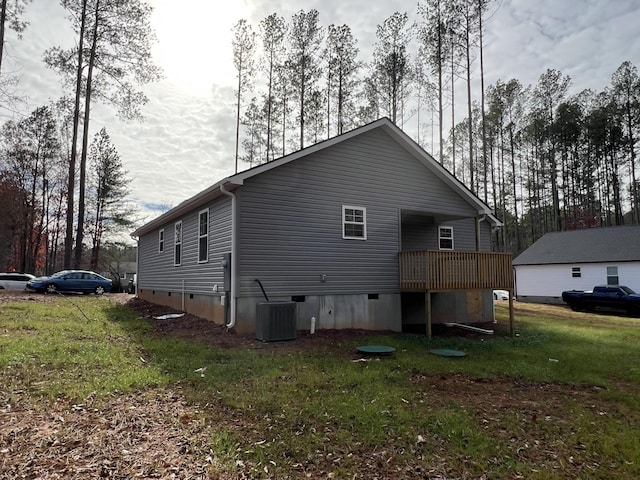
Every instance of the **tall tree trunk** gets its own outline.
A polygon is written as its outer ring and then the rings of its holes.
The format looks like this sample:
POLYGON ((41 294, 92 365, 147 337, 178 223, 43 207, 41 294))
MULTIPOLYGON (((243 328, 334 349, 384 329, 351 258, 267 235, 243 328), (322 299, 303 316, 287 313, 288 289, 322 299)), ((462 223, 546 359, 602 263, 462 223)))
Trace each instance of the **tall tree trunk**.
POLYGON ((511 156, 512 188, 513 201, 514 207, 514 222, 515 244, 515 252, 520 254, 521 248, 521 244, 518 212, 517 191, 517 177, 516 173, 515 150, 515 144, 513 130, 513 123, 509 127, 510 152, 511 156))
POLYGON ((7 0, 2 0, 0 11, 0 74, 1 70, 3 55, 4 48, 5 26, 7 15, 6 16, 7 9, 7 0))
POLYGON ((438 22, 437 45, 438 67, 438 83, 439 105, 439 160, 440 164, 443 164, 444 158, 443 131, 443 120, 444 116, 443 105, 443 88, 442 55, 443 46, 441 26, 440 6, 440 2, 438 2, 438 17, 437 15, 438 22))
POLYGON ((84 36, 86 21, 86 16, 87 0, 83 0, 79 43, 78 50, 78 62, 76 76, 76 86, 74 107, 72 140, 71 151, 71 157, 69 160, 69 171, 67 189, 66 235, 65 240, 64 263, 63 265, 64 269, 70 269, 72 265, 73 241, 74 205, 75 175, 77 152, 77 145, 80 115, 80 103, 82 84, 84 36))
POLYGON ((95 14, 92 43, 88 67, 87 78, 83 132, 83 138, 79 181, 78 214, 76 232, 76 243, 74 264, 78 269, 81 265, 84 235, 85 205, 84 206, 86 185, 86 169, 88 150, 88 144, 90 117, 90 111, 92 87, 92 77, 95 60, 98 37, 99 10, 100 0, 96 0, 95 14))
POLYGON ((467 98, 468 121, 469 145, 469 159, 470 181, 470 189, 474 194, 477 190, 475 183, 475 172, 473 148, 473 126, 472 109, 471 86, 471 73, 470 66, 471 62, 470 55, 470 14, 467 10, 466 20, 465 37, 466 61, 467 98))
MULTIPOLYGON (((455 48, 453 48, 454 40, 452 37, 451 41, 452 45, 451 52, 451 114, 452 148, 452 172, 455 177, 456 175, 456 139, 455 106, 455 48)), ((453 32, 452 35, 453 38, 453 32)))
POLYGON ((484 193, 484 199, 485 203, 488 203, 487 180, 487 145, 485 109, 485 95, 484 74, 483 51, 483 25, 482 21, 483 17, 482 12, 482 4, 483 0, 478 0, 479 12, 479 41, 480 63, 481 98, 482 131, 482 143, 483 141, 482 149, 483 171, 484 193))
POLYGON ((242 73, 240 69, 238 72, 238 79, 237 102, 236 129, 235 150, 235 173, 238 173, 238 166, 239 144, 240 115, 241 99, 242 73))
POLYGON ((640 223, 640 203, 637 180, 636 179, 636 163, 635 140, 633 128, 633 113, 629 97, 628 95, 625 104, 625 112, 628 134, 630 164, 631 184, 631 197, 632 223, 640 223))
POLYGON ((270 55, 269 68, 267 102, 267 113, 266 152, 266 161, 268 162, 274 159, 274 155, 272 145, 273 142, 272 137, 272 128, 273 123, 272 116, 273 92, 272 94, 273 84, 273 61, 274 63, 273 54, 271 50, 270 55))

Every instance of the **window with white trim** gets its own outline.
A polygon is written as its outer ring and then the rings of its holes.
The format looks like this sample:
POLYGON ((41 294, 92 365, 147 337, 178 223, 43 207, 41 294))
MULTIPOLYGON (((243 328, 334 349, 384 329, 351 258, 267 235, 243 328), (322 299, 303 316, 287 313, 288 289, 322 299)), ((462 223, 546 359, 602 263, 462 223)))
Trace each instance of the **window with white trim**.
POLYGON ((572 278, 580 278, 581 276, 581 267, 572 267, 572 278))
POLYGON ((160 253, 164 252, 164 229, 162 229, 159 231, 158 242, 158 252, 160 253))
POLYGON ((174 265, 177 266, 181 265, 182 249, 182 221, 180 221, 175 223, 174 228, 174 265))
POLYGON ((619 285, 618 267, 616 266, 608 266, 607 269, 607 285, 619 285))
POLYGON ((453 227, 445 226, 439 226, 438 230, 439 250, 453 250, 454 246, 453 227))
POLYGON ((208 261, 208 226, 209 220, 208 209, 199 212, 199 220, 198 255, 198 263, 204 263, 208 261))
POLYGON ((342 222, 343 226, 342 231, 343 235, 343 239, 353 239, 366 240, 367 236, 366 227, 366 208, 362 207, 348 206, 342 206, 342 222))

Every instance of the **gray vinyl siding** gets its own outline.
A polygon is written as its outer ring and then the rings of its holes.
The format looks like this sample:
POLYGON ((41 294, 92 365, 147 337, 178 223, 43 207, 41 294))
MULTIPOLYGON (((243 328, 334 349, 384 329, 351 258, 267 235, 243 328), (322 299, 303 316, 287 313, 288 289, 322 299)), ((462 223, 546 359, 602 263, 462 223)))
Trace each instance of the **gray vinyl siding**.
MULTIPOLYGON (((436 225, 431 225, 424 227, 414 223, 402 226, 402 251, 439 250, 439 226, 449 226, 453 228, 454 250, 471 251, 476 251, 475 224, 476 218, 467 218, 456 220, 448 220, 436 225)), ((481 250, 485 251, 489 251, 489 232, 483 231, 483 227, 481 223, 481 235, 487 238, 482 238, 481 245, 481 250)))
POLYGON ((158 253, 158 235, 159 229, 141 237, 139 241, 139 259, 138 288, 142 289, 164 291, 177 291, 181 289, 184 280, 185 291, 193 293, 211 293, 215 284, 222 292, 223 274, 221 263, 223 253, 231 252, 231 202, 227 196, 203 207, 195 210, 176 221, 182 220, 183 236, 181 265, 174 266, 174 221, 164 225, 165 244, 164 252, 158 253), (199 213, 206 208, 209 210, 209 226, 208 259, 207 263, 198 263, 198 231, 199 213))
MULTIPOLYGON (((386 293, 398 293, 398 253, 400 249, 400 213, 402 209, 464 217, 474 217, 478 214, 465 200, 429 172, 427 168, 383 132, 374 130, 246 180, 238 191, 239 251, 239 296, 261 296, 260 289, 254 279, 261 279, 269 296, 386 293), (342 235, 342 205, 366 208, 367 240, 343 240, 342 235), (321 275, 326 275, 326 282, 321 282, 321 275)), ((456 248, 475 249, 475 229, 471 220, 456 230, 456 248)))

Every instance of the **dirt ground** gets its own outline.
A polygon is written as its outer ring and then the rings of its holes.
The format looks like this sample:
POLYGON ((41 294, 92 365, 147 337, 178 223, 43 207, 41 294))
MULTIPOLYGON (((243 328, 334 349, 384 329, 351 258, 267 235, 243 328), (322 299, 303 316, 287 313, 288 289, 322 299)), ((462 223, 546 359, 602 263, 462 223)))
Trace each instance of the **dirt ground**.
MULTIPOLYGON (((224 473, 208 444, 210 427, 202 414, 207 407, 187 403, 178 386, 123 395, 116 392, 110 400, 97 402, 90 396, 76 405, 61 395, 46 408, 32 406, 26 393, 19 391, 0 391, 0 480, 23 478, 46 480, 100 478, 123 479, 231 479, 252 478, 241 462, 237 463, 237 471, 232 474, 224 473)), ((478 421, 493 431, 504 432, 513 448, 513 455, 528 463, 564 469, 569 455, 578 463, 580 452, 550 449, 540 443, 530 426, 542 421, 567 421, 556 417, 556 408, 570 397, 599 409, 598 391, 594 388, 569 388, 557 385, 523 383, 507 378, 485 381, 454 375, 433 378, 417 373, 410 379, 429 398, 462 405, 478 414, 478 421), (500 426, 502 416, 514 410, 525 420, 522 431, 510 432, 500 426)), ((305 348, 363 336, 368 332, 357 330, 320 330, 313 335, 302 331, 295 342, 262 343, 250 335, 239 335, 213 323, 188 314, 178 319, 152 320, 156 334, 189 338, 222 348, 305 348)), ((378 452, 353 452, 362 455, 362 470, 358 478, 419 478, 446 479, 446 464, 425 472, 417 456, 415 465, 404 466, 401 474, 393 470, 392 453, 378 452)), ((109 300, 126 305, 148 318, 174 312, 125 294, 110 294, 109 300)), ((333 466, 330 457, 324 463, 320 455, 312 461, 303 461, 300 475, 286 478, 327 478, 333 466)), ((52 302, 57 297, 38 294, 0 294, 0 304, 10 301, 52 302)), ((586 460, 572 467, 567 478, 580 477, 582 469, 588 467, 586 460)), ((433 452, 445 460, 447 451, 433 452)), ((234 418, 232 422, 241 423, 251 419, 234 418)), ((478 335, 463 331, 457 334, 478 335)), ((446 335, 456 333, 447 329, 446 335)))
MULTIPOLYGON (((134 310, 144 317, 153 321, 154 332, 159 335, 173 336, 200 342, 213 346, 224 348, 238 347, 255 348, 284 348, 291 346, 306 348, 316 345, 320 346, 371 335, 371 331, 356 329, 347 329, 335 330, 317 329, 313 335, 307 330, 298 331, 298 336, 295 342, 274 342, 266 343, 256 339, 254 335, 248 334, 239 334, 222 326, 188 313, 178 318, 160 320, 155 318, 163 315, 182 312, 175 311, 166 306, 156 305, 126 293, 115 293, 106 295, 110 301, 124 305, 134 310)), ((6 292, 0 291, 0 304, 10 301, 26 301, 49 302, 58 300, 60 295, 50 295, 20 292, 6 292)), ((490 339, 494 337, 458 328, 433 325, 432 331, 435 336, 448 336, 490 339)), ((507 325, 497 325, 492 322, 473 325, 485 329, 494 330, 497 335, 507 334, 507 325)), ((75 295, 67 295, 72 301, 75 295)))

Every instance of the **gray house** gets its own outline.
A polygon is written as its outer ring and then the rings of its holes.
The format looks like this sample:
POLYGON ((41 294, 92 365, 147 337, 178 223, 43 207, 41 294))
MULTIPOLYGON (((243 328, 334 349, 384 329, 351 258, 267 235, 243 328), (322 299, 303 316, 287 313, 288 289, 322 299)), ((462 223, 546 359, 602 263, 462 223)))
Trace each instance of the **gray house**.
POLYGON ((358 328, 399 331, 419 324, 430 334, 431 322, 476 322, 493 320, 492 288, 513 289, 510 255, 491 252, 491 229, 499 224, 489 208, 386 117, 372 123, 281 158, 220 180, 215 184, 133 232, 138 239, 137 294, 145 300, 195 314, 235 328, 239 332, 256 332, 265 304, 293 304, 295 328, 358 328))
POLYGON ((561 292, 567 290, 589 290, 596 285, 619 284, 628 286, 636 291, 640 291, 640 225, 629 225, 547 233, 521 254, 513 260, 517 297, 519 301, 545 303, 562 303, 561 292))

